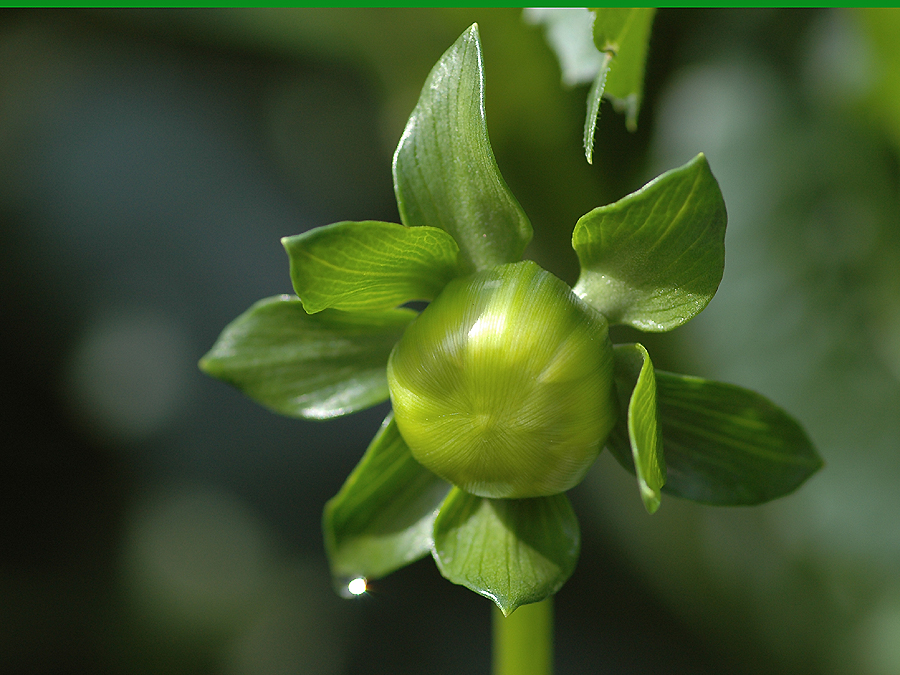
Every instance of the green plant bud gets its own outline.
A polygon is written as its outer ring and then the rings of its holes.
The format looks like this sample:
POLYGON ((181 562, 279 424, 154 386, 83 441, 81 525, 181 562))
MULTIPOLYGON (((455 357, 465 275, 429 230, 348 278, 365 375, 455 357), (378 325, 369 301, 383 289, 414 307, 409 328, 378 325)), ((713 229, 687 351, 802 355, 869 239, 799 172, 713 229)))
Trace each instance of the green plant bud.
POLYGON ((431 471, 471 494, 495 498, 521 498, 553 495, 567 490, 580 482, 616 421, 617 409, 613 380, 613 359, 606 318, 575 296, 565 283, 529 260, 490 269, 452 281, 407 329, 390 356, 387 373, 397 425, 413 456, 431 471))

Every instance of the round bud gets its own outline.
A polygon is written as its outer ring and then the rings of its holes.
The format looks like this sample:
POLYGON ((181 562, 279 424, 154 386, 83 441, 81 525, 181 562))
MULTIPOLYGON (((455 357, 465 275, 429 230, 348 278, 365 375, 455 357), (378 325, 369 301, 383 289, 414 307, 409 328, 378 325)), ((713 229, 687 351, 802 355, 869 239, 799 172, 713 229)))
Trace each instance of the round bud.
POLYGON ((524 498, 557 494, 577 485, 595 459, 615 422, 617 411, 613 380, 613 359, 606 318, 576 297, 564 282, 529 261, 492 268, 452 281, 407 329, 391 354, 387 372, 395 417, 400 433, 421 465, 471 494, 494 498, 524 498))

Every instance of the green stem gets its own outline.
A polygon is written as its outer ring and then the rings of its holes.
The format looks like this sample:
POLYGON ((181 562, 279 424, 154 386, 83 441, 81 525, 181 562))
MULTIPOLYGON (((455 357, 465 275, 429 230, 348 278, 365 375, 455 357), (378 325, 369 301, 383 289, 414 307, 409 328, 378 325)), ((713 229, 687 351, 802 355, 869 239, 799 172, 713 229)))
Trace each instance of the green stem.
POLYGON ((552 675, 553 667, 553 608, 552 597, 541 602, 521 606, 506 618, 496 605, 493 609, 493 675, 552 675))

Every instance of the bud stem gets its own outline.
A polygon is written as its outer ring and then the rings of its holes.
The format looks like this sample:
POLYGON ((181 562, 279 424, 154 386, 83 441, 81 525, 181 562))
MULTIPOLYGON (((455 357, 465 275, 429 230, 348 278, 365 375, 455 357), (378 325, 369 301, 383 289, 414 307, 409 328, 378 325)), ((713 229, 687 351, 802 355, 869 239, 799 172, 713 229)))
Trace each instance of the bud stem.
POLYGON ((538 603, 522 605, 506 618, 497 606, 493 606, 493 675, 552 675, 553 667, 553 599, 551 597, 538 603))

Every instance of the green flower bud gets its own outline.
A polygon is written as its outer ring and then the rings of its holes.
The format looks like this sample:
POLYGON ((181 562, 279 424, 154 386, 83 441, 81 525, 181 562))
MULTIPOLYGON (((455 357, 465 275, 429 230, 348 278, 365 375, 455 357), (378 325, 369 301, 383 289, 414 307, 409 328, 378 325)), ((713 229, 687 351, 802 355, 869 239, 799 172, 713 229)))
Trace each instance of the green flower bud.
POLYGON ((413 456, 428 469, 471 494, 495 498, 521 498, 554 495, 579 483, 597 456, 616 419, 617 409, 613 380, 613 359, 606 318, 576 297, 564 282, 529 261, 492 268, 452 281, 407 329, 390 356, 387 373, 396 423, 413 456))

